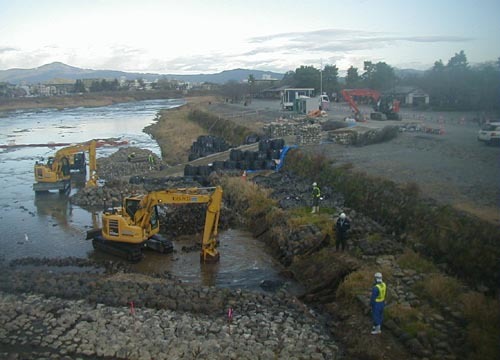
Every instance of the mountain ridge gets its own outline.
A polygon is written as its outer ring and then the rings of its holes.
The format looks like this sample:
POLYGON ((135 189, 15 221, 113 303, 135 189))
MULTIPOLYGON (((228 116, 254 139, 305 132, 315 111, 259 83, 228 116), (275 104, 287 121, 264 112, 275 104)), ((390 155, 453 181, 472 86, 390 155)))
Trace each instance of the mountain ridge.
POLYGON ((0 70, 0 82, 8 82, 14 84, 26 83, 30 84, 48 82, 54 79, 64 79, 68 80, 87 79, 111 79, 124 77, 128 80, 142 79, 151 81, 160 78, 191 82, 203 82, 224 83, 232 80, 237 81, 247 80, 249 75, 253 75, 257 79, 261 79, 263 75, 269 75, 271 78, 281 80, 284 74, 268 71, 243 69, 225 70, 221 72, 212 74, 195 74, 189 75, 127 72, 115 70, 98 70, 78 68, 61 62, 52 62, 54 63, 45 64, 35 68, 27 69, 15 68, 4 70, 0 70))

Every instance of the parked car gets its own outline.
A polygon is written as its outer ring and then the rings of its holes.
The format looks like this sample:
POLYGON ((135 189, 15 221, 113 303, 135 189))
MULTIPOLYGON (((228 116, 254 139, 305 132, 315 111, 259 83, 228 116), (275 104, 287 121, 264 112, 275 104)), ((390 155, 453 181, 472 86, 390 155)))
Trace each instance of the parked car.
POLYGON ((478 140, 484 142, 488 144, 500 144, 500 122, 493 122, 485 124, 484 124, 482 128, 479 130, 478 135, 478 140))

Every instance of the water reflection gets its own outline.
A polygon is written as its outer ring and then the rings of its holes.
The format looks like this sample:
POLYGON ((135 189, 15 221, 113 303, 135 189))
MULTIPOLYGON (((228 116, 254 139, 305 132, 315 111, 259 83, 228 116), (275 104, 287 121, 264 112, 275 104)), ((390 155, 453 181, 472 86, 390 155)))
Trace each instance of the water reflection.
MULTIPOLYGON (((0 242, 5 260, 26 257, 76 257, 110 261, 116 261, 114 257, 94 250, 91 241, 86 241, 86 231, 98 226, 102 208, 91 211, 71 204, 68 195, 55 192, 35 194, 32 187, 34 181, 33 168, 35 161, 53 154, 59 148, 25 148, 0 149, 0 208, 0 242)), ((84 108, 59 111, 45 110, 34 112, 21 111, 10 114, 0 121, 0 143, 4 144, 13 139, 18 143, 79 142, 94 139, 115 137, 130 140, 134 145, 160 154, 159 147, 150 136, 142 132, 143 128, 153 122, 158 110, 179 105, 183 102, 162 100, 115 105, 92 109, 84 108)), ((182 246, 190 247, 200 242, 201 234, 174 243, 175 253, 166 255, 147 251, 142 262, 132 265, 135 271, 148 274, 170 273, 183 282, 208 286, 241 287, 259 290, 261 280, 285 280, 280 275, 281 265, 273 260, 262 243, 253 238, 250 233, 238 230, 230 230, 219 233, 221 259, 219 264, 201 264, 199 251, 183 252, 182 246)), ((85 179, 83 175, 73 174, 71 194, 84 186, 85 179)), ((97 156, 108 156, 118 149, 102 147, 97 150, 97 156)))

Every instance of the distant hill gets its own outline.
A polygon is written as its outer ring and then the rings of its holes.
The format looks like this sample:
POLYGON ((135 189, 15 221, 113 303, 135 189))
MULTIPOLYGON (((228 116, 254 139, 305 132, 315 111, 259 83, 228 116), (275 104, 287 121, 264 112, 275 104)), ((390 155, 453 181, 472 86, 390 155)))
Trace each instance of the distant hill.
POLYGON ((421 70, 411 69, 404 69, 394 68, 394 72, 397 77, 401 78, 414 77, 414 76, 419 77, 424 75, 425 71, 421 70))
POLYGON ((67 65, 60 62, 55 62, 31 69, 16 69, 0 70, 0 82, 8 82, 14 84, 26 83, 31 84, 49 82, 55 79, 62 80, 92 79, 96 78, 103 79, 111 79, 124 77, 129 80, 139 79, 152 80, 161 78, 174 79, 181 81, 197 83, 205 82, 220 83, 225 83, 232 80, 237 81, 247 80, 249 75, 253 75, 257 79, 261 79, 263 75, 268 75, 274 79, 282 79, 283 74, 266 71, 257 70, 239 69, 224 71, 219 73, 211 74, 180 75, 170 74, 138 73, 132 73, 120 71, 108 70, 98 70, 84 69, 67 65))

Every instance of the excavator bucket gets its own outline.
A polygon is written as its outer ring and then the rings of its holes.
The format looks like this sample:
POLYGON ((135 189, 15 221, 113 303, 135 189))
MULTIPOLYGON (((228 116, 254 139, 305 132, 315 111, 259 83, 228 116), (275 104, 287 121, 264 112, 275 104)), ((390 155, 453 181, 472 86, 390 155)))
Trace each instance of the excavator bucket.
POLYGON ((215 263, 219 262, 220 258, 220 254, 216 251, 215 252, 206 250, 205 249, 201 251, 200 256, 200 262, 203 263, 215 263))

